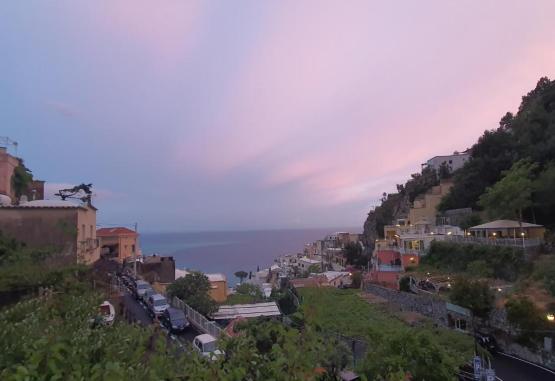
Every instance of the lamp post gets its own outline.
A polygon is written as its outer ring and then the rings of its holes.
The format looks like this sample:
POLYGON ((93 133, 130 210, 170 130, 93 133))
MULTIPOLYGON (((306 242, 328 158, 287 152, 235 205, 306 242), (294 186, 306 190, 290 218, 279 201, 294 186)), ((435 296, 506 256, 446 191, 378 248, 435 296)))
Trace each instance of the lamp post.
POLYGON ((522 240, 522 246, 524 250, 525 247, 525 233, 523 232, 519 233, 521 234, 522 240))

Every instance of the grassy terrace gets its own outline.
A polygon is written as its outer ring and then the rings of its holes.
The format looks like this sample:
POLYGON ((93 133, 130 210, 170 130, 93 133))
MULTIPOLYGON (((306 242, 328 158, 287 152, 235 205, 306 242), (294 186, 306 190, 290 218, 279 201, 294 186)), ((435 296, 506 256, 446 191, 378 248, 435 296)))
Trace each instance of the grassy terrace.
POLYGON ((445 353, 448 358, 435 360, 457 364, 462 364, 473 356, 473 342, 471 337, 454 331, 442 328, 435 328, 430 322, 417 327, 411 327, 382 306, 368 303, 359 296, 360 290, 343 290, 332 288, 303 288, 298 290, 302 298, 302 310, 306 323, 323 331, 335 332, 348 336, 361 338, 367 341, 371 348, 382 347, 395 348, 400 353, 404 351, 410 353, 414 350, 410 347, 413 343, 417 349, 426 346, 430 351, 426 354, 421 355, 425 358, 434 357, 431 353, 439 351, 445 353), (390 341, 399 340, 393 344, 390 341))

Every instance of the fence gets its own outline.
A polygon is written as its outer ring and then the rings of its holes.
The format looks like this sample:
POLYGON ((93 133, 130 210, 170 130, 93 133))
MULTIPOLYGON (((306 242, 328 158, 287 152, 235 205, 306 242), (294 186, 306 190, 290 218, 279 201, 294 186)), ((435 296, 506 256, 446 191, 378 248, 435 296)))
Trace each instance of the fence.
POLYGON ((184 302, 175 296, 172 301, 172 306, 184 310, 187 318, 196 328, 217 338, 224 332, 215 322, 209 320, 203 315, 198 312, 194 309, 189 306, 184 302))
POLYGON ((538 238, 491 238, 468 236, 445 236, 447 241, 455 242, 465 244, 476 244, 497 246, 501 246, 521 248, 535 248, 541 246, 542 242, 543 241, 538 238))

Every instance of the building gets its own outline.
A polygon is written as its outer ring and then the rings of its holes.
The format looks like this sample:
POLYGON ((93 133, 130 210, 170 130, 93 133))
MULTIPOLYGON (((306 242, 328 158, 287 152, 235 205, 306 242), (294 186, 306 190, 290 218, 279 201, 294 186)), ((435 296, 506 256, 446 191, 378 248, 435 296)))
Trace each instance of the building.
MULTIPOLYGON (((226 301, 228 293, 227 280, 225 275, 220 273, 214 273, 212 274, 205 274, 208 279, 210 283, 211 288, 209 293, 213 300, 220 303, 226 301)), ((175 269, 175 279, 186 276, 189 272, 187 270, 175 269)))
POLYGON ((138 234, 134 231, 124 227, 115 227, 111 228, 101 228, 97 230, 97 237, 99 238, 101 250, 101 256, 114 259, 121 263, 122 263, 128 258, 133 258, 139 255, 138 242, 138 234))
POLYGON ((213 320, 231 320, 239 318, 244 319, 262 317, 278 317, 282 315, 275 301, 270 302, 248 304, 228 305, 220 306, 219 310, 212 315, 213 320))
POLYGON ((410 209, 408 219, 411 224, 422 222, 435 225, 438 212, 437 213, 437 208, 442 198, 449 192, 453 185, 452 181, 442 180, 439 185, 433 187, 427 192, 416 197, 411 208, 410 209))
POLYGON ((37 200, 17 205, 6 205, 0 206, 0 232, 25 243, 30 247, 37 248, 49 248, 63 255, 70 262, 86 264, 91 264, 98 260, 100 256, 99 242, 96 236, 96 208, 90 205, 59 200, 37 200))
MULTIPOLYGON (((9 154, 5 147, 0 147, 0 195, 5 195, 9 197, 13 203, 17 203, 16 192, 12 185, 12 178, 17 167, 22 164, 21 159, 9 154)), ((34 180, 22 192, 22 196, 28 201, 40 200, 44 199, 44 181, 34 180)))
POLYGON ((339 287, 345 285, 349 285, 352 283, 351 274, 350 272, 336 271, 327 271, 321 274, 321 275, 325 277, 329 286, 335 287, 339 287))
POLYGON ((210 295, 215 301, 219 303, 224 302, 227 298, 227 290, 228 292, 227 284, 227 280, 225 275, 220 273, 214 273, 212 274, 206 274, 210 282, 211 286, 210 295))
POLYGON ((15 193, 12 187, 12 177, 16 167, 18 167, 20 163, 19 159, 9 154, 5 147, 0 147, 0 194, 8 196, 13 200, 15 200, 15 193))
POLYGON ((467 150, 461 153, 456 151, 451 155, 436 156, 428 160, 426 163, 422 164, 423 167, 427 167, 438 171, 442 165, 446 165, 450 172, 454 172, 458 169, 462 168, 467 161, 470 160, 470 152, 471 151, 467 150))
POLYGON ((150 283, 157 283, 164 288, 175 280, 176 271, 174 258, 171 256, 161 256, 156 254, 151 256, 145 256, 142 260, 137 262, 137 271, 144 279, 150 283))
POLYGON ((317 271, 321 271, 322 267, 321 266, 321 262, 317 260, 308 258, 307 257, 303 257, 298 260, 298 266, 301 273, 305 272, 309 272, 311 271, 311 267, 317 271))
POLYGON ((520 239, 523 237, 526 239, 543 239, 545 234, 545 228, 541 225, 524 222, 520 222, 511 220, 497 220, 471 227, 468 230, 471 236, 478 237, 496 239, 520 239))

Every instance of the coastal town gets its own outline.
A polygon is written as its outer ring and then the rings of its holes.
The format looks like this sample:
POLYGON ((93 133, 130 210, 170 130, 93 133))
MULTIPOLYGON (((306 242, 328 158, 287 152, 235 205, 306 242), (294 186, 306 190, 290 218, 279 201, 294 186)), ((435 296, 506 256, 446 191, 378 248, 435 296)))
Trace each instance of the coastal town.
POLYGON ((321 1, 165 1, 123 0, 103 2, 0 1, 0 341, 0 381, 555 381, 555 22, 555 1, 321 1))
MULTIPOLYGON (((432 324, 470 337, 486 351, 505 354, 535 364, 546 371, 554 362, 551 337, 545 336, 541 354, 510 339, 514 329, 502 304, 515 286, 512 282, 498 278, 487 285, 495 301, 488 311, 489 321, 476 322, 478 312, 471 303, 463 306, 457 304, 452 292, 462 280, 453 272, 427 265, 427 256, 440 244, 455 245, 461 248, 480 247, 489 250, 517 250, 529 260, 535 260, 547 250, 545 226, 529 222, 503 219, 481 221, 472 208, 453 209, 441 211, 438 207, 453 187, 453 175, 472 158, 469 150, 431 158, 423 164, 419 177, 431 176, 431 186, 413 197, 409 205, 379 231, 369 232, 366 225, 364 233, 336 232, 304 245, 297 253, 284 253, 266 268, 238 270, 235 274, 239 281, 233 288, 224 273, 205 273, 176 266, 174 257, 154 253, 142 254, 138 229, 121 226, 99 227, 96 214, 103 213, 93 205, 91 183, 60 190, 51 198, 45 198, 45 181, 35 179, 22 159, 11 153, 18 144, 5 136, 0 152, 0 229, 2 235, 23 242, 30 248, 55 248, 64 262, 93 266, 104 280, 107 298, 99 307, 103 321, 109 325, 121 320, 145 326, 160 323, 179 347, 190 345, 205 357, 213 359, 221 355, 217 342, 222 336, 234 337, 236 326, 247 319, 278 319, 287 324, 305 302, 304 290, 333 289, 357 292, 362 303, 387 309, 385 313, 409 326, 432 324), (178 293, 181 282, 194 289, 202 282, 209 303, 189 300, 193 295, 178 293)), ((490 357, 476 357, 482 364, 483 377, 496 374, 490 357)), ((538 304, 549 323, 554 320, 549 296, 542 296, 549 301, 538 304)), ((357 378, 355 366, 346 366, 337 377, 345 380, 357 378)), ((365 355, 353 342, 348 354, 355 363, 365 355)), ((475 377, 476 369, 464 370, 461 366, 458 377, 475 377)), ((370 220, 378 210, 369 213, 370 220)))

